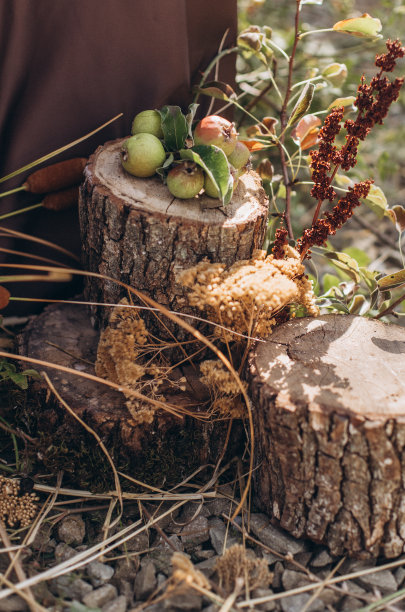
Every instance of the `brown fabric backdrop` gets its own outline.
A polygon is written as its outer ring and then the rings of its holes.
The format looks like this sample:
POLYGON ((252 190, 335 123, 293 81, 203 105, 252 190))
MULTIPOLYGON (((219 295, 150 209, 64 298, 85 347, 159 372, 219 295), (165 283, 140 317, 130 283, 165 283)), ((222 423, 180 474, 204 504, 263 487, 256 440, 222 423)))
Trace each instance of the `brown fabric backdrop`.
MULTIPOLYGON (((191 85, 199 81, 201 72, 215 55, 225 30, 230 29, 226 46, 232 46, 236 37, 237 21, 236 0, 1 0, 0 6, 0 177, 85 134, 120 112, 124 112, 124 117, 90 139, 59 157, 55 161, 79 155, 88 156, 100 143, 129 134, 133 116, 142 109, 162 107, 166 102, 184 107, 192 100, 191 85)), ((76 252, 80 250, 77 219, 74 211, 54 213, 40 209, 3 223, 33 235, 43 237, 76 252)), ((4 212, 40 201, 37 197, 23 193, 0 200, 0 211, 4 212)), ((18 295, 32 295, 34 289, 49 297, 59 288, 49 284, 39 287, 10 285, 11 292, 18 295)), ((233 83, 235 56, 229 56, 221 62, 220 79, 233 83)), ((45 254, 43 249, 16 240, 12 248, 45 254)), ((23 183, 24 174, 13 180, 0 185, 0 192, 23 183)), ((0 245, 11 247, 4 238, 0 238, 0 245)), ((11 312, 19 312, 15 302, 11 312)), ((13 256, 8 261, 22 261, 13 256)))

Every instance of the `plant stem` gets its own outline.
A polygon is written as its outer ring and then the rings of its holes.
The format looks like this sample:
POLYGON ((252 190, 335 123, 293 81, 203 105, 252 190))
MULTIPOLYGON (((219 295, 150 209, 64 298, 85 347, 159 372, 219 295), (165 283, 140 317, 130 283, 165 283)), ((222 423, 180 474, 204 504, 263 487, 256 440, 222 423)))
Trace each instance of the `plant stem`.
POLYGON ((18 192, 26 189, 24 185, 22 185, 18 187, 7 191, 2 193, 0 193, 0 198, 6 197, 7 196, 18 192))
POLYGON ((80 143, 94 135, 101 130, 106 127, 119 118, 123 116, 122 112, 111 119, 94 130, 62 147, 53 151, 50 153, 36 160, 1 178, 0 179, 0 183, 4 182, 44 162, 52 158, 74 146, 80 143))
POLYGON ((321 29, 318 29, 305 32, 304 32, 299 35, 299 39, 301 39, 307 36, 312 34, 316 34, 326 32, 332 32, 334 31, 333 28, 325 28, 321 29))
POLYGON ((396 299, 393 303, 384 310, 374 317, 376 319, 380 319, 384 316, 390 314, 391 314, 395 307, 399 305, 401 302, 405 300, 405 293, 402 293, 400 297, 396 299))
MULTIPOLYGON (((221 51, 210 63, 204 72, 199 84, 198 87, 201 88, 205 82, 214 66, 225 56, 238 51, 238 46, 237 46, 221 51)), ((197 92, 193 101, 193 103, 197 103, 197 101, 200 95, 200 92, 197 92)))
POLYGON ((3 215, 0 215, 0 221, 22 213, 27 212, 29 211, 43 206, 42 202, 37 204, 33 205, 14 211, 7 213, 3 215))
POLYGON ((294 239, 294 236, 291 223, 291 196, 292 186, 289 179, 286 158, 283 147, 285 135, 285 130, 287 123, 287 108, 292 89, 292 81, 295 55, 299 39, 299 16, 301 0, 296 0, 295 27, 295 32, 293 48, 289 60, 287 87, 280 115, 280 124, 281 134, 280 141, 277 145, 279 149, 284 183, 285 183, 286 191, 285 223, 288 233, 290 239, 294 239))

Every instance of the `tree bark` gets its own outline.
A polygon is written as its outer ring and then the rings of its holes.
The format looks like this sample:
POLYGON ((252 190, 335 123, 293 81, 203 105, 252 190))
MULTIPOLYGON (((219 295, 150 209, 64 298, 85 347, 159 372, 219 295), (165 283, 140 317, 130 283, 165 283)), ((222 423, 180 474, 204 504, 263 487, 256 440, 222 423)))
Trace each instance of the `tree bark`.
MULTIPOLYGON (((192 410, 200 419, 185 415, 178 417, 158 408, 151 423, 139 424, 132 418, 125 405, 126 399, 123 394, 102 384, 79 376, 80 372, 93 374, 100 333, 91 326, 86 306, 60 304, 47 307, 42 313, 31 320, 19 337, 19 353, 76 370, 78 375, 71 374, 52 368, 37 368, 47 372, 52 383, 62 398, 78 416, 98 434, 112 456, 116 466, 130 475, 151 484, 171 483, 175 484, 201 466, 216 463, 226 446, 228 422, 210 422, 204 419, 209 401, 209 392, 198 380, 194 368, 185 364, 171 372, 174 379, 185 377, 185 391, 171 389, 165 396, 166 401, 179 407, 192 406, 192 410)), ((39 451, 47 468, 68 470, 73 469, 78 480, 80 474, 86 474, 91 479, 98 480, 97 467, 90 461, 89 466, 83 448, 97 448, 92 435, 88 434, 80 423, 73 418, 50 391, 43 379, 30 385, 30 391, 39 409, 29 412, 29 419, 33 426, 32 433, 43 441, 39 451), (76 454, 74 462, 70 453, 76 454), (55 452, 60 447, 66 450, 55 452)), ((242 425, 235 421, 231 426, 230 443, 225 454, 226 459, 243 452, 244 435, 242 425)))
POLYGON ((346 554, 364 558, 378 556, 395 557, 405 550, 405 329, 362 317, 331 315, 322 317, 293 320, 277 328, 268 341, 257 344, 250 356, 248 377, 250 392, 254 405, 254 418, 257 448, 255 486, 261 504, 277 523, 297 537, 305 537, 327 544, 334 555, 346 554))
MULTIPOLYGON (((123 140, 117 140, 97 149, 87 165, 79 206, 84 269, 120 280, 143 292, 171 310, 198 315, 199 311, 189 308, 186 293, 177 278, 179 272, 196 264, 204 258, 229 265, 238 260, 248 259, 256 248, 261 248, 267 225, 268 201, 257 174, 251 172, 242 176, 230 204, 225 208, 219 207, 219 201, 203 195, 188 201, 174 198, 159 178, 137 179, 122 170, 119 153, 123 140)), ((88 277, 85 286, 85 296, 91 302, 116 303, 128 293, 114 282, 88 277)), ((108 314, 105 309, 92 307, 93 324, 104 325, 108 314)), ((156 327, 156 316, 146 316, 149 329, 156 327)), ((157 330, 161 338, 164 333, 161 327, 157 330)), ((172 323, 165 321, 170 329, 172 323)))

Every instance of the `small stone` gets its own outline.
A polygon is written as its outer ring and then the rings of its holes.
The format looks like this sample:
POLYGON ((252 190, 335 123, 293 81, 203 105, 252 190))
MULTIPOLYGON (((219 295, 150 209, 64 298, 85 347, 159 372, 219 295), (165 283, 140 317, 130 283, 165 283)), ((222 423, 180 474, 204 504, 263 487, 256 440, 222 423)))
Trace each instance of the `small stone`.
MULTIPOLYGON (((150 560, 154 563, 157 572, 162 572, 167 576, 170 570, 171 557, 172 557, 174 551, 160 535, 154 544, 157 547, 149 553, 144 559, 150 560)), ((175 550, 182 552, 183 550, 183 546, 180 540, 176 535, 173 535, 168 538, 175 550)))
POLYGON ((74 557, 77 553, 72 547, 65 543, 61 542, 56 546, 54 554, 56 563, 61 563, 65 561, 74 557))
POLYGON ((364 601, 353 597, 351 596, 346 596, 340 604, 340 608, 339 608, 341 612, 354 612, 358 610, 364 606, 364 601))
POLYGON ((360 560, 362 559, 346 559, 339 568, 338 573, 342 575, 352 573, 366 569, 373 568, 376 564, 376 560, 374 559, 360 560))
POLYGON ((348 581, 345 581, 341 583, 341 587, 350 595, 362 595, 367 593, 367 591, 361 587, 352 580, 348 581))
POLYGON ((127 606, 127 602, 125 596, 120 596, 106 604, 102 607, 102 612, 126 612, 127 606))
POLYGON ((385 593, 389 593, 397 591, 397 583, 391 571, 387 570, 381 570, 381 571, 362 576, 358 578, 359 583, 365 588, 369 588, 370 586, 375 587, 385 593))
POLYGON ((93 587, 87 582, 74 576, 68 574, 57 577, 50 582, 50 591, 59 597, 81 601, 85 596, 93 590, 93 587))
MULTIPOLYGON (((274 595, 274 593, 271 589, 261 588, 257 588, 252 591, 251 595, 251 599, 261 598, 268 597, 274 595)), ((276 608, 276 603, 275 599, 270 601, 266 602, 255 605, 255 609, 259 610, 263 612, 270 612, 276 608)))
POLYGON ((226 497, 223 497, 219 492, 219 496, 208 502, 204 505, 209 513, 209 515, 220 516, 224 514, 229 517, 231 511, 231 507, 235 507, 235 503, 226 497))
POLYGON ((103 585, 111 579, 114 574, 114 569, 110 566, 103 563, 97 561, 93 561, 86 566, 87 574, 91 582, 94 587, 99 587, 103 585))
POLYGON ((138 552, 145 551, 149 549, 149 534, 145 531, 143 531, 129 539, 123 543, 118 546, 118 549, 123 552, 132 551, 138 552))
POLYGON ((192 552, 193 559, 197 561, 203 561, 208 559, 216 555, 216 552, 212 549, 202 549, 200 546, 195 548, 192 552))
POLYGON ((218 555, 222 555, 226 549, 239 542, 235 537, 230 536, 223 522, 220 526, 216 527, 211 527, 209 530, 209 534, 212 545, 218 555))
POLYGON ((197 593, 191 589, 186 590, 178 593, 168 597, 163 600, 163 609, 173 611, 181 611, 196 612, 202 609, 202 597, 197 593))
POLYGON ((51 542, 52 525, 49 523, 42 523, 31 545, 34 550, 39 551, 43 553, 47 553, 52 552, 56 545, 55 541, 51 542))
POLYGON ((140 566, 140 562, 138 556, 132 556, 124 559, 120 559, 115 563, 114 570, 115 568, 114 575, 112 581, 118 588, 120 581, 124 580, 127 581, 133 581, 140 566))
POLYGON ((211 514, 208 510, 205 503, 202 506, 200 502, 194 502, 190 501, 184 505, 178 517, 175 521, 181 528, 185 526, 190 522, 200 516, 208 518, 211 514))
POLYGON ((312 595, 307 593, 303 593, 291 596, 280 599, 281 609, 282 607, 283 612, 302 612, 303 608, 308 612, 325 612, 325 606, 323 602, 317 599, 315 600, 307 607, 309 601, 312 595))
POLYGON ((277 561, 274 567, 273 574, 272 585, 271 583, 272 588, 276 590, 280 590, 282 586, 281 578, 284 571, 284 567, 282 563, 279 561, 277 561))
POLYGON ((127 603, 127 605, 132 606, 134 593, 133 592, 133 581, 131 582, 121 579, 118 584, 117 587, 120 595, 125 597, 125 599, 127 603))
POLYGON ((180 533, 181 540, 186 550, 199 544, 206 542, 210 537, 207 518, 203 516, 199 516, 193 520, 183 527, 180 533))
POLYGON ((259 513, 257 514, 251 514, 250 521, 250 528, 254 535, 264 544, 270 548, 282 554, 290 553, 294 555, 300 552, 305 552, 308 548, 308 543, 303 540, 297 540, 279 528, 272 525, 266 515, 259 513))
POLYGON ((269 566, 275 565, 274 564, 278 561, 280 561, 280 556, 263 550, 264 549, 260 548, 260 553, 262 558, 265 559, 269 566))
POLYGON ((28 610, 28 606, 26 602, 21 598, 16 595, 12 595, 7 598, 2 600, 1 601, 1 612, 25 612, 28 610))
POLYGON ((405 579, 405 571, 404 567, 398 567, 394 572, 395 579, 397 583, 397 588, 401 587, 405 579))
POLYGON ((104 605, 117 597, 117 589, 111 584, 105 584, 83 597, 83 603, 87 606, 91 608, 102 608, 104 605))
POLYGON ((333 608, 337 605, 340 600, 342 596, 341 594, 329 588, 325 588, 318 594, 318 599, 321 600, 328 609, 333 608))
POLYGON ((162 518, 159 519, 159 517, 169 510, 171 506, 171 502, 165 502, 160 506, 160 510, 158 516, 156 513, 156 507, 152 504, 144 504, 144 505, 148 512, 153 518, 154 524, 159 526, 162 530, 166 530, 166 529, 171 522, 175 520, 178 515, 179 515, 180 509, 176 509, 162 518))
POLYGON ((283 573, 281 579, 283 587, 286 591, 291 590, 295 588, 309 584, 311 582, 308 578, 304 573, 286 569, 283 573))
POLYGON ((64 518, 60 523, 58 527, 58 536, 61 541, 69 545, 76 546, 82 544, 85 534, 85 523, 80 515, 72 515, 64 518))
POLYGON ((323 549, 315 555, 313 559, 311 561, 311 566, 316 567, 324 567, 332 563, 334 559, 333 558, 326 549, 323 549))
POLYGON ((208 578, 209 578, 213 575, 215 571, 215 567, 218 557, 211 557, 211 558, 196 564, 195 563, 195 568, 200 571, 208 578))
POLYGON ((141 568, 141 569, 137 574, 135 579, 134 588, 135 600, 146 600, 152 593, 156 588, 157 584, 156 573, 156 569, 154 563, 148 560, 141 568))

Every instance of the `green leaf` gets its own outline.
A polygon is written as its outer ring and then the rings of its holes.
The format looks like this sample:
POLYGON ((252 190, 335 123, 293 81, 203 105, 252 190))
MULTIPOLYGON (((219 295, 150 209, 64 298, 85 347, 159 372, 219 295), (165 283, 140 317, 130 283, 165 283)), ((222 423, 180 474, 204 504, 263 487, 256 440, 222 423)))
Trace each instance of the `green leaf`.
POLYGON ((229 163, 225 154, 220 148, 212 145, 196 145, 189 149, 182 149, 179 151, 181 159, 188 159, 195 162, 205 171, 219 191, 223 205, 227 205, 231 199, 233 191, 233 178, 230 172, 230 168, 229 163))
POLYGON ((354 182, 351 178, 346 175, 338 174, 336 174, 334 180, 335 184, 339 186, 346 189, 350 186, 354 186, 354 182))
POLYGON ((366 299, 364 295, 358 294, 353 299, 349 306, 349 310, 351 314, 362 316, 368 312, 370 308, 370 303, 366 299))
POLYGON ((405 269, 402 269, 396 272, 385 276, 376 282, 380 291, 385 291, 393 289, 402 286, 405 282, 405 269))
POLYGON ((366 267, 370 264, 371 260, 369 256, 363 250, 358 248, 359 247, 348 247, 344 249, 342 251, 351 257, 356 260, 359 266, 366 267))
POLYGON ((346 314, 350 314, 349 310, 345 304, 339 300, 335 298, 327 297, 327 298, 323 297, 316 300, 316 304, 321 308, 323 308, 334 311, 343 312, 346 314))
POLYGON ((161 117, 163 134, 164 134, 164 142, 168 151, 176 151, 185 146, 185 142, 188 135, 188 128, 187 121, 179 106, 165 106, 160 110, 158 111, 161 117))
POLYGON ((273 51, 266 39, 271 39, 272 33, 271 28, 267 27, 260 28, 259 26, 253 25, 241 32, 237 39, 237 43, 244 57, 248 59, 250 57, 254 55, 267 66, 273 55, 273 51))
POLYGON ((9 378, 19 387, 23 390, 26 390, 28 387, 28 381, 26 376, 20 373, 12 372, 10 370, 9 374, 9 378))
POLYGON ((322 72, 322 76, 328 80, 333 86, 339 87, 343 84, 347 77, 348 72, 346 64, 334 62, 324 68, 322 72))
POLYGON ((388 203, 386 198, 381 188, 373 184, 372 184, 369 192, 366 199, 365 197, 364 202, 376 215, 380 219, 382 219, 388 207, 388 203))
POLYGON ((193 136, 192 128, 196 112, 199 106, 199 104, 195 103, 191 103, 188 108, 188 112, 186 116, 186 121, 188 129, 188 135, 191 139, 193 136))
POLYGON ((23 370, 22 375, 27 376, 29 376, 34 379, 39 380, 41 379, 41 375, 34 369, 25 369, 27 370, 23 370))
POLYGON ((333 29, 336 31, 364 38, 379 38, 382 36, 378 34, 382 28, 381 22, 378 18, 374 18, 365 12, 361 17, 351 18, 340 21, 333 25, 333 29))
POLYGON ((297 122, 304 117, 309 109, 312 101, 315 89, 315 85, 312 83, 307 83, 304 88, 292 112, 288 121, 288 127, 292 126, 297 122))
POLYGON ((341 252, 328 251, 323 253, 333 264, 337 268, 342 270, 352 279, 357 283, 361 280, 359 268, 357 261, 345 253, 341 252))
POLYGON ((347 97, 341 97, 337 98, 331 103, 329 105, 327 110, 337 107, 341 107, 341 106, 345 107, 353 105, 357 97, 353 96, 349 96, 347 97))
POLYGON ((212 81, 207 83, 203 86, 194 88, 196 92, 227 102, 232 101, 230 100, 237 97, 234 91, 228 84, 218 81, 212 81))
POLYGON ((174 160, 174 156, 173 153, 169 153, 165 161, 161 167, 157 168, 156 172, 164 181, 165 179, 168 171, 174 160))
POLYGON ((341 281, 341 279, 334 275, 327 273, 322 277, 322 281, 323 289, 324 293, 328 292, 332 287, 337 287, 341 281))

